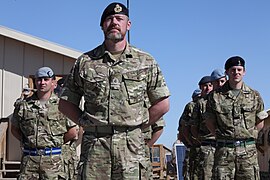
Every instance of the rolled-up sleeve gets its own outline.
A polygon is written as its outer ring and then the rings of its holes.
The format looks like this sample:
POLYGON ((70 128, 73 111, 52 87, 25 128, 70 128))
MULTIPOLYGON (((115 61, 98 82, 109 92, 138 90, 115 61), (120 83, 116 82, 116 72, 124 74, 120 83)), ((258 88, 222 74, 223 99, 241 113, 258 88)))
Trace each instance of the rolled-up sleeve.
POLYGON ((154 64, 152 69, 149 80, 148 92, 148 96, 151 103, 153 103, 162 98, 165 98, 170 96, 170 93, 165 81, 165 79, 158 65, 156 64, 154 64))

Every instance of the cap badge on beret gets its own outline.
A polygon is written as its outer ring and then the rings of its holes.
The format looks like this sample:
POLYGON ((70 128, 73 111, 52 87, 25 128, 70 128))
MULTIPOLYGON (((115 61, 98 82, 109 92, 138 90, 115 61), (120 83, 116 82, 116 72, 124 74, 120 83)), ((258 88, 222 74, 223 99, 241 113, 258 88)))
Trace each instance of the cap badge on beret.
POLYGON ((241 66, 245 67, 245 63, 244 59, 239 56, 232 56, 234 57, 230 57, 226 62, 225 64, 225 68, 227 71, 230 67, 235 66, 241 66))
POLYGON ((118 13, 122 11, 122 7, 118 4, 117 3, 114 9, 115 13, 118 13))
POLYGON ((39 78, 44 77, 52 78, 54 75, 54 73, 51 68, 47 67, 43 67, 41 68, 40 68, 36 71, 35 78, 39 78))

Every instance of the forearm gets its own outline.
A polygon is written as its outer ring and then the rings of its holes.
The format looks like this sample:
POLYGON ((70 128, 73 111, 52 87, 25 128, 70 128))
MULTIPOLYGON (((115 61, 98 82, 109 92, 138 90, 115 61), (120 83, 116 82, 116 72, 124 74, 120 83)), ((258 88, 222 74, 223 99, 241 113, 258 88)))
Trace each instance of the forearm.
POLYGON ((163 128, 162 128, 157 131, 153 133, 151 138, 147 143, 149 147, 152 147, 154 144, 159 138, 163 132, 163 128))
POLYGON ((189 138, 191 138, 191 134, 189 133, 191 133, 190 126, 185 126, 183 129, 183 134, 182 132, 183 138, 184 139, 180 141, 186 140, 185 141, 190 145, 192 145, 191 139, 189 138))
POLYGON ((211 133, 212 134, 215 136, 216 132, 216 125, 214 120, 205 120, 205 124, 208 129, 211 133))
POLYGON ((64 139, 64 143, 65 143, 72 140, 77 139, 78 135, 78 129, 75 125, 75 127, 70 128, 66 134, 65 132, 64 139))
POLYGON ((22 137, 22 135, 20 129, 12 125, 11 126, 11 133, 12 133, 14 137, 20 141, 21 141, 22 137))
POLYGON ((79 124, 79 119, 82 114, 82 112, 80 108, 74 104, 65 100, 61 99, 60 98, 59 105, 59 111, 61 112, 70 119, 77 124, 79 124))
POLYGON ((261 123, 256 124, 256 127, 259 132, 264 126, 264 121, 259 122, 261 123))
POLYGON ((147 127, 154 124, 157 121, 165 114, 169 111, 169 99, 168 97, 166 98, 162 100, 161 100, 150 107, 148 111, 149 111, 149 121, 147 125, 144 125, 147 127))
POLYGON ((197 139, 198 137, 198 127, 194 125, 192 125, 190 129, 191 134, 193 137, 197 139))

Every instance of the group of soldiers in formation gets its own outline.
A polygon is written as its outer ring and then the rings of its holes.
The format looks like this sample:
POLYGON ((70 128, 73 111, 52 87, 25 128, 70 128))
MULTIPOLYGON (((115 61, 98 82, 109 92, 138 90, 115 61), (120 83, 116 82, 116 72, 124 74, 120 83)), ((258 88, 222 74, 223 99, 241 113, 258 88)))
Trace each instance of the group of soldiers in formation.
POLYGON ((198 84, 199 88, 195 90, 192 95, 192 101, 187 103, 181 116, 179 121, 178 134, 178 139, 185 144, 187 148, 183 165, 183 173, 184 179, 191 180, 202 179, 200 180, 217 179, 227 180, 236 179, 260 179, 260 174, 257 156, 257 149, 260 145, 258 138, 258 132, 263 128, 264 122, 268 115, 264 108, 263 101, 258 91, 252 89, 243 82, 243 78, 246 72, 244 59, 238 56, 233 56, 226 61, 225 66, 225 70, 219 69, 215 69, 210 76, 206 76, 202 77, 198 84))
MULTIPOLYGON (((91 51, 85 53, 78 58, 65 80, 63 88, 60 82, 58 88, 55 74, 50 67, 40 67, 35 74, 35 89, 32 93, 24 92, 21 98, 15 102, 15 107, 11 123, 12 134, 21 142, 22 154, 20 171, 18 179, 76 179, 89 180, 124 179, 128 180, 153 179, 150 157, 150 147, 154 144, 161 134, 165 123, 162 117, 169 111, 169 99, 170 93, 159 65, 150 54, 132 46, 126 41, 126 33, 131 27, 128 10, 123 4, 114 2, 108 5, 103 12, 100 22, 101 29, 104 34, 104 42, 91 51), (76 145, 81 142, 80 159, 76 159, 76 145), (55 89, 61 91, 58 95, 54 93, 55 89), (80 106, 83 98, 83 107, 80 106)), ((246 85, 242 80, 246 72, 244 59, 238 56, 232 56, 225 62, 225 72, 216 69, 210 76, 203 77, 199 82, 199 90, 194 91, 191 102, 186 105, 179 127, 179 138, 187 147, 184 175, 186 179, 213 179, 217 180, 246 179, 259 179, 259 169, 257 157, 256 143, 258 131, 263 127, 264 119, 269 116, 264 110, 264 105, 260 94, 246 85)))

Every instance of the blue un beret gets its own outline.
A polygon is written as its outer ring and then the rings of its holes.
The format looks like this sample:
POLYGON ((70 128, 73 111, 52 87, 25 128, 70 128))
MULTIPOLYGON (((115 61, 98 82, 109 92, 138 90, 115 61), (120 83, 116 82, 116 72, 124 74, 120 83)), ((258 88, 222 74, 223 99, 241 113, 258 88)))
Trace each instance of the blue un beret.
POLYGON ((212 81, 213 81, 217 80, 226 76, 224 70, 219 69, 215 69, 211 74, 212 81))
POLYGON ((195 89, 193 93, 192 94, 192 98, 194 98, 200 95, 201 94, 201 90, 199 89, 195 89))
POLYGON ((245 67, 245 63, 244 59, 238 56, 234 56, 232 57, 231 57, 226 61, 225 66, 225 70, 227 70, 231 67, 234 66, 241 66, 245 67))
POLYGON ((39 78, 44 77, 50 78, 54 77, 54 73, 51 68, 47 67, 42 67, 38 69, 35 74, 35 78, 39 78))
POLYGON ((100 26, 104 25, 103 24, 103 23, 108 16, 116 14, 121 14, 125 15, 129 17, 129 12, 125 5, 124 5, 120 3, 115 2, 110 4, 105 8, 101 17, 100 26))
POLYGON ((202 78, 201 79, 198 84, 199 85, 206 84, 204 83, 212 82, 212 80, 211 76, 205 76, 202 78))

